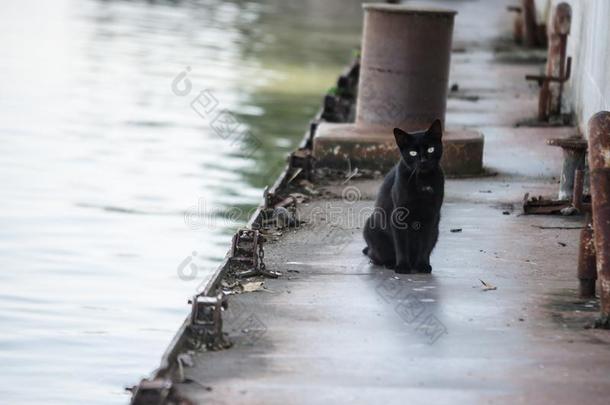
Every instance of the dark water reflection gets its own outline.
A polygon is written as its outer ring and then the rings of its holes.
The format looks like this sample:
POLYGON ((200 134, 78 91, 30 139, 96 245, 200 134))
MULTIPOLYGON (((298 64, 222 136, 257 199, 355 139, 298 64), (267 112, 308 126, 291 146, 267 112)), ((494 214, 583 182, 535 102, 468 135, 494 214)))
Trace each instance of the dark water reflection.
POLYGON ((0 75, 3 80, 0 101, 0 219, 0 322, 0 393, 5 403, 126 403, 122 387, 151 371, 187 311, 186 298, 208 276, 225 252, 236 222, 214 216, 236 206, 245 212, 259 201, 261 190, 277 174, 285 154, 297 144, 320 101, 320 94, 329 87, 359 41, 361 15, 359 0, 174 1, 161 2, 69 0, 49 1, 24 0, 0 5, 0 75), (208 89, 263 145, 251 156, 245 156, 241 147, 213 133, 206 121, 192 111, 189 102, 201 89, 208 89), (189 96, 176 96, 171 89, 172 79, 189 65, 193 90, 189 96), (196 280, 181 280, 176 271, 180 263, 191 257, 199 268, 196 280))

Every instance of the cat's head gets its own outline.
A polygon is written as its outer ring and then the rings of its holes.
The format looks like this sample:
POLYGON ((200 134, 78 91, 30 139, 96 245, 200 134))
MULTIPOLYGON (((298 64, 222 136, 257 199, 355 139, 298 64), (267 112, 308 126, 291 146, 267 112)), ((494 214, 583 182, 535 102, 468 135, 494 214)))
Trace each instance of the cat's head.
POLYGON ((442 137, 442 125, 440 120, 436 119, 427 130, 416 132, 406 132, 398 128, 394 128, 394 135, 404 164, 411 168, 423 172, 429 171, 438 167, 443 152, 442 137))

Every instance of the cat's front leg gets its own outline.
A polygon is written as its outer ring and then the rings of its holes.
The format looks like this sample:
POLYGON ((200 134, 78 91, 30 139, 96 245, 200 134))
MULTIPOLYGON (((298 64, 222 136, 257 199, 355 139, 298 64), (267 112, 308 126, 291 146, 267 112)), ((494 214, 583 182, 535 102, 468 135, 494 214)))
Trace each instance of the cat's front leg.
POLYGON ((403 274, 408 274, 412 272, 410 256, 409 245, 408 230, 404 229, 399 229, 395 227, 392 227, 392 232, 396 259, 395 272, 403 274))
POLYGON ((432 267, 430 263, 430 257, 438 238, 439 231, 438 228, 438 219, 435 221, 431 221, 423 224, 420 230, 421 234, 418 236, 421 243, 418 250, 418 254, 415 266, 417 272, 424 273, 432 273, 432 267))

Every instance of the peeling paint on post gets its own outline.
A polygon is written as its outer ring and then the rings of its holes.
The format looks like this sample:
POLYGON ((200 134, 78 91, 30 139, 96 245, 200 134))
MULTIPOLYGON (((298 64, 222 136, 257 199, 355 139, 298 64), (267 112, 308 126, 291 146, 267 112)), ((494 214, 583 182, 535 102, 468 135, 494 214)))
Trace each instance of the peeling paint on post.
POLYGON ((590 177, 592 200, 592 211, 596 257, 596 266, 600 283, 601 303, 601 316, 597 323, 599 327, 610 329, 610 111, 600 111, 589 120, 589 155, 590 177))

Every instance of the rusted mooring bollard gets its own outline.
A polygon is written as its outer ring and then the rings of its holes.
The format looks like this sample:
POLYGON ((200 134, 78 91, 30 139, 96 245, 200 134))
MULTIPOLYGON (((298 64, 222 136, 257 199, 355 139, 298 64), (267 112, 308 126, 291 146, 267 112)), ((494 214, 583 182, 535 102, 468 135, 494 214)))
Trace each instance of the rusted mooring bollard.
MULTIPOLYGON (((399 156, 393 135, 393 127, 399 127, 407 131, 416 131, 428 128, 435 119, 440 119, 444 124, 447 100, 449 69, 453 26, 456 12, 451 10, 427 9, 387 4, 373 3, 364 5, 364 27, 356 109, 355 123, 320 123, 314 137, 313 154, 316 160, 316 166, 344 170, 364 169, 386 171, 394 165, 399 156)), ((484 139, 482 134, 474 130, 444 130, 443 141, 444 149, 441 164, 448 176, 481 174, 484 139)))
POLYGON ((447 95, 451 45, 455 12, 448 10, 433 10, 409 8, 376 3, 363 5, 365 11, 359 91, 357 101, 356 125, 389 125, 398 126, 406 130, 420 130, 429 126, 435 119, 440 118, 444 123, 447 95))
POLYGON ((600 283, 601 315, 595 326, 610 330, 610 111, 600 111, 589 120, 589 156, 590 178, 592 201, 592 212, 597 271, 600 283))

